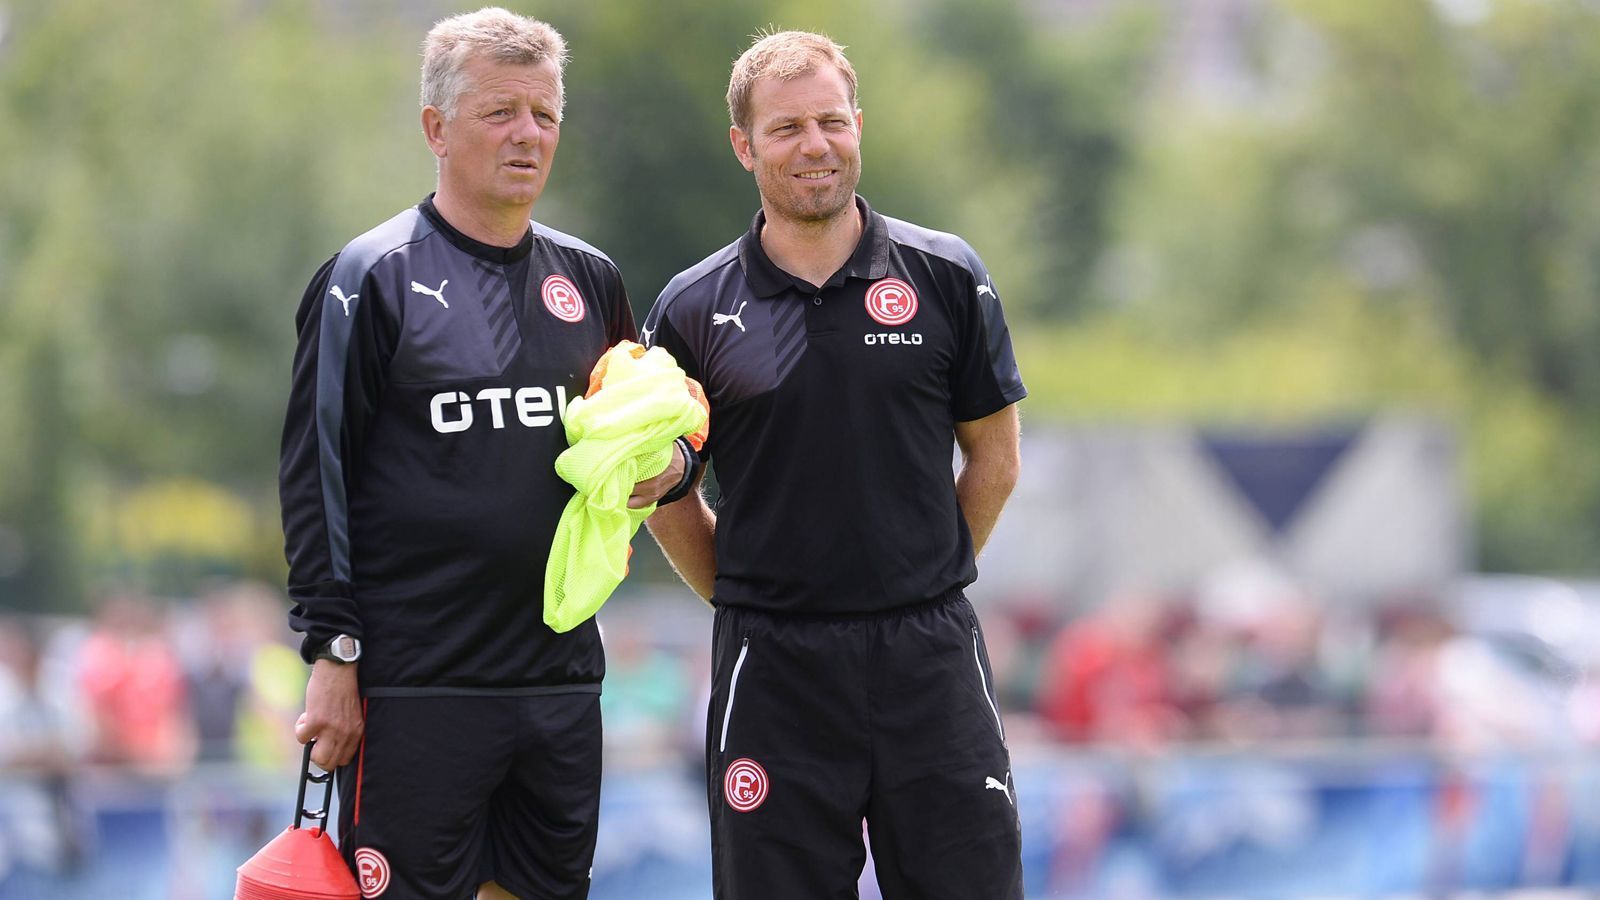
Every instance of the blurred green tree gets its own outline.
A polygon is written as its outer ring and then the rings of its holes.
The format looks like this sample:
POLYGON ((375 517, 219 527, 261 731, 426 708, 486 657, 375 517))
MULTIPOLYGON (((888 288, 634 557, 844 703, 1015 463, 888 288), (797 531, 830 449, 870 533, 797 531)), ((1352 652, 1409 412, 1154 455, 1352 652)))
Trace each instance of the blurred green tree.
MULTIPOLYGON (((1117 209, 1117 242, 1096 278, 1102 306, 1123 311, 1151 335, 1223 347, 1231 334, 1339 301, 1368 305, 1371 316, 1414 315, 1446 335, 1427 352, 1464 352, 1472 371, 1458 382, 1480 396, 1468 428, 1469 462, 1479 518, 1482 564, 1490 568, 1595 571, 1593 548, 1600 545, 1600 484, 1591 461, 1600 457, 1600 317, 1600 214, 1589 200, 1600 185, 1600 19, 1590 5, 1570 1, 1485 3, 1482 17, 1449 18, 1453 5, 1418 0, 1384 3, 1295 0, 1260 17, 1256 37, 1264 48, 1251 103, 1212 103, 1177 90, 1152 99, 1117 209), (1515 428, 1523 410, 1486 401, 1516 397, 1543 410, 1537 430, 1515 428)), ((1415 401, 1461 410, 1460 398, 1446 393, 1415 401)), ((1259 374, 1276 380, 1293 376, 1275 368, 1259 374)))

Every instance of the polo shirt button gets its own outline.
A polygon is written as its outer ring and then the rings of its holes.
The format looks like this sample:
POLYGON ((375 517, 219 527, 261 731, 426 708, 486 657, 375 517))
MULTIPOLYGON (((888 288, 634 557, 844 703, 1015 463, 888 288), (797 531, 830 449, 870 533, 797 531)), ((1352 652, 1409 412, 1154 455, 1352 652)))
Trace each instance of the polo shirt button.
POLYGON ((818 306, 822 306, 822 298, 819 296, 813 298, 814 305, 818 306))

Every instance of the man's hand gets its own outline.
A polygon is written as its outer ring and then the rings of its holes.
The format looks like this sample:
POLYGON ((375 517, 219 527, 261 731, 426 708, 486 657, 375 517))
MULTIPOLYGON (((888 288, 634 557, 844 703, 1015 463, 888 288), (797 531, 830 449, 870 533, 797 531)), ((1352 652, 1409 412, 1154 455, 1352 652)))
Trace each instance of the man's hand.
POLYGON ((315 661, 307 687, 305 712, 299 717, 295 727, 295 738, 302 744, 312 740, 317 742, 312 751, 312 762, 327 772, 346 764, 354 758, 365 730, 358 685, 356 663, 344 664, 325 659, 315 661))
POLYGON ((660 474, 652 478, 636 483, 628 501, 628 507, 634 509, 642 508, 654 503, 678 485, 682 480, 686 471, 687 461, 682 446, 675 442, 671 459, 666 469, 660 474))

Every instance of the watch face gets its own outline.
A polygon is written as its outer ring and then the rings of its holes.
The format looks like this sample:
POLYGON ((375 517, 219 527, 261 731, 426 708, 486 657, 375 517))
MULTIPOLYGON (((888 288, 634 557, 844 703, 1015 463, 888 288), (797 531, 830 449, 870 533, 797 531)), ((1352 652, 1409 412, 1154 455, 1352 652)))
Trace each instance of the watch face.
POLYGON ((354 662, 360 657, 360 642, 348 635, 339 635, 330 642, 328 648, 330 655, 344 662, 354 662))

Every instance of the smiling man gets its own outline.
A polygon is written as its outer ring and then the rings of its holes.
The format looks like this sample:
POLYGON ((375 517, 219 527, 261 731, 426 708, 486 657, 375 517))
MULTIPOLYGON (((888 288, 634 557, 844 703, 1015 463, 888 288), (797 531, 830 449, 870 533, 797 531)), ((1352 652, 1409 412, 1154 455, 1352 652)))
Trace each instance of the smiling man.
POLYGON ((645 331, 704 386, 715 415, 705 452, 722 491, 715 513, 699 497, 659 509, 649 528, 688 585, 716 607, 707 749, 715 892, 719 900, 817 900, 854 897, 865 855, 861 827, 866 820, 879 882, 886 900, 1009 900, 1022 897, 1020 839, 1009 759, 978 619, 961 591, 977 577, 975 561, 1019 475, 1017 401, 1025 396, 994 285, 976 253, 960 238, 880 215, 857 195, 863 116, 856 102, 857 76, 839 46, 822 35, 787 31, 759 39, 734 65, 728 93, 733 152, 755 179, 762 205, 747 234, 672 280, 651 311, 645 331), (960 474, 951 477, 954 446, 964 455, 960 474))
MULTIPOLYGON (((305 634, 301 653, 313 666, 297 737, 316 742, 314 761, 339 770, 341 849, 368 898, 581 898, 588 895, 600 786, 602 650, 594 620, 559 635, 542 622, 544 558, 572 489, 553 469, 554 458, 568 446, 561 421, 568 399, 583 394, 592 366, 607 348, 635 333, 620 273, 604 253, 528 218, 547 181, 560 139, 566 49, 561 35, 544 23, 491 8, 438 22, 423 44, 421 125, 438 165, 436 193, 348 244, 315 274, 298 308, 298 346, 281 456, 280 491, 290 576, 291 626, 305 634)), ((635 487, 634 505, 645 505, 688 481, 682 453, 665 473, 635 487)))

